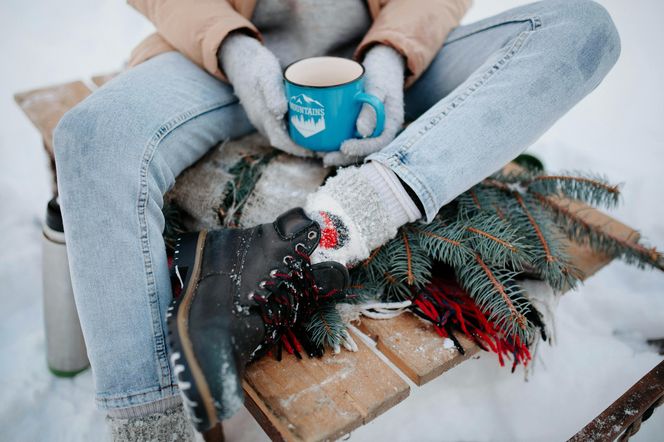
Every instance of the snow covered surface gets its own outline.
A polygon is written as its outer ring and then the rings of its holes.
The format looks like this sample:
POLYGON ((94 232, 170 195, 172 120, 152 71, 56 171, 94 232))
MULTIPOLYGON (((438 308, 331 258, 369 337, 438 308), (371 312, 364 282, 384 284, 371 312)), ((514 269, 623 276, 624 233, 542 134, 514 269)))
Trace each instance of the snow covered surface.
MULTIPOLYGON (((150 31, 150 25, 130 8, 115 0, 64 0, 59 2, 4 0, 0 8, 0 51, 3 59, 0 73, 0 241, 1 319, 0 324, 0 441, 63 441, 108 440, 102 414, 92 407, 93 387, 89 371, 72 380, 56 379, 46 370, 42 321, 40 275, 40 223, 49 195, 49 181, 39 136, 12 101, 13 92, 117 70, 134 44, 150 31)), ((467 440, 561 440, 572 435, 662 359, 643 343, 646 338, 664 337, 664 274, 640 271, 615 262, 577 291, 562 298, 558 316, 558 345, 542 348, 535 372, 526 383, 521 375, 500 368, 491 354, 466 363, 421 388, 413 388, 410 398, 352 434, 350 440, 444 441, 467 440)), ((660 42, 664 41, 664 4, 658 0, 623 1, 604 0, 622 35, 623 49, 621 59, 602 85, 535 144, 531 150, 542 157, 550 170, 587 169, 605 173, 615 181, 624 182, 624 204, 614 213, 617 218, 640 229, 654 244, 664 247, 664 206, 660 188, 664 154, 664 90, 661 86, 664 57, 660 42)), ((256 441, 268 439, 244 409, 226 424, 228 441, 256 441)), ((525 2, 515 0, 476 0, 468 22, 525 2)), ((633 440, 663 440, 664 409, 658 409, 633 440)))

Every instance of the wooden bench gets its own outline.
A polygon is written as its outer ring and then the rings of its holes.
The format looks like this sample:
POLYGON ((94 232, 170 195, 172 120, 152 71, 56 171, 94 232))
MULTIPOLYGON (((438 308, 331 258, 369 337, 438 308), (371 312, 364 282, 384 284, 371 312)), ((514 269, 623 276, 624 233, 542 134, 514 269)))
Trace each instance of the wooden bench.
MULTIPOLYGON (((408 312, 391 320, 362 319, 359 329, 376 343, 375 348, 358 339, 359 351, 355 353, 345 352, 335 355, 328 352, 322 359, 298 359, 286 357, 280 363, 267 356, 249 366, 243 384, 246 395, 245 405, 271 439, 291 441, 321 441, 337 439, 366 423, 403 400, 409 395, 410 387, 404 379, 378 356, 379 351, 416 385, 421 386, 478 353, 480 349, 468 339, 460 336, 460 341, 466 351, 463 356, 455 348, 445 348, 441 339, 430 325, 408 312)), ((93 77, 90 82, 79 81, 17 94, 14 99, 40 132, 52 167, 54 166, 52 139, 53 130, 64 113, 110 79, 112 75, 93 77)), ((569 208, 589 223, 595 224, 619 238, 628 241, 637 241, 638 232, 598 211, 576 203, 570 203, 569 208)), ((611 257, 596 254, 586 247, 572 244, 573 263, 587 278, 611 261, 611 257)))

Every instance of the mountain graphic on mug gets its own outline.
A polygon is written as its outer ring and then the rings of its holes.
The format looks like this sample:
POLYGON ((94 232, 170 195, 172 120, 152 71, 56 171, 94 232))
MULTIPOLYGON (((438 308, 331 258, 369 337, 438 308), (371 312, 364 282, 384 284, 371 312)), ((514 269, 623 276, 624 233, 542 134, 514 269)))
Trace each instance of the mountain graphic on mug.
POLYGON ((291 111, 291 117, 290 122, 303 137, 307 138, 325 130, 325 108, 320 102, 304 94, 291 97, 289 101, 289 107, 291 111))

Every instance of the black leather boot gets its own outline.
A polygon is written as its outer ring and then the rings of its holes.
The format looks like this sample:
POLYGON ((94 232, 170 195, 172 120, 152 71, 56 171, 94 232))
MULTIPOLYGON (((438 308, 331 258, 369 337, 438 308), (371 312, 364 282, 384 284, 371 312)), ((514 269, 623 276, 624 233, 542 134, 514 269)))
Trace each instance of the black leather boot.
MULTIPOLYGON (((341 264, 332 262, 310 265, 309 257, 318 244, 320 233, 319 225, 307 217, 299 207, 280 215, 275 222, 247 229, 229 229, 186 234, 177 240, 173 270, 181 286, 181 292, 167 312, 172 366, 189 416, 198 431, 206 430, 232 415, 243 405, 242 378, 245 366, 252 359, 283 340, 289 348, 288 338, 304 319, 316 309, 317 302, 343 292, 349 281, 347 269, 341 264)), ((309 354, 315 354, 316 349, 310 349, 309 354)))

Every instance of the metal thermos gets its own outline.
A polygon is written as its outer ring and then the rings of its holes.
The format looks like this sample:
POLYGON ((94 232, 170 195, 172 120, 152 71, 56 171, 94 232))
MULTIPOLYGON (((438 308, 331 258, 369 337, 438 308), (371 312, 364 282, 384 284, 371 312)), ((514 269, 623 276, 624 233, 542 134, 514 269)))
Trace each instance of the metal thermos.
POLYGON ((43 227, 42 269, 43 289, 43 305, 45 328, 47 360, 48 366, 52 373, 61 377, 71 377, 81 372, 89 366, 85 345, 75 304, 71 282, 61 213, 57 198, 53 198, 48 204, 45 221, 43 227))

